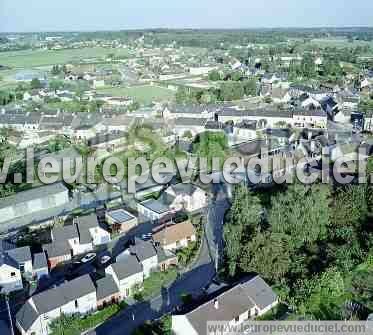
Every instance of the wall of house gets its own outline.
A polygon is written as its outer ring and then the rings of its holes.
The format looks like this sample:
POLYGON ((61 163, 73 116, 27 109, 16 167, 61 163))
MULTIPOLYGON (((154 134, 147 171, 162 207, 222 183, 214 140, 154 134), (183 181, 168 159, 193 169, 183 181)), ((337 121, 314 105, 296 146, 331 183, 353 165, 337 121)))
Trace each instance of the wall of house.
POLYGON ((57 265, 67 261, 71 260, 71 255, 62 255, 64 256, 60 256, 52 258, 48 258, 48 260, 49 268, 52 269, 57 266, 57 265))
POLYGON ((141 262, 143 266, 144 278, 148 278, 150 276, 151 272, 155 270, 158 266, 158 258, 156 254, 155 256, 145 260, 141 262))
POLYGON ((14 268, 6 264, 3 264, 0 268, 0 284, 5 292, 11 292, 22 289, 23 287, 21 274, 19 270, 20 269, 14 268))
POLYGON ((162 218, 163 216, 167 214, 168 213, 162 214, 157 213, 153 211, 152 211, 145 207, 140 204, 138 204, 137 207, 139 213, 148 218, 152 220, 158 220, 162 218))
POLYGON ((135 285, 141 285, 143 282, 144 277, 143 272, 139 272, 141 273, 138 273, 126 278, 119 281, 119 287, 122 299, 127 297, 127 289, 129 289, 129 295, 133 294, 132 293, 132 290, 135 285))
POLYGON ((97 308, 99 309, 111 304, 119 302, 121 299, 120 293, 117 293, 110 296, 104 298, 97 301, 97 308))
MULTIPOLYGON (((185 238, 181 240, 180 239, 179 243, 175 242, 176 243, 173 243, 163 246, 163 248, 170 251, 175 250, 176 250, 188 247, 189 242, 188 242, 187 238, 185 238)), ((190 238, 191 242, 197 241, 196 240, 196 235, 191 235, 190 238)))
POLYGON ((177 335, 198 335, 198 334, 192 326, 189 321, 185 315, 178 315, 176 316, 172 316, 172 332, 177 335))
POLYGON ((93 292, 85 296, 78 299, 77 298, 78 307, 75 312, 79 312, 81 314, 86 314, 90 312, 95 311, 97 308, 97 300, 96 291, 93 292))
POLYGON ((110 233, 103 229, 99 227, 95 228, 91 228, 90 231, 92 237, 93 243, 96 246, 104 244, 109 243, 111 239, 110 234, 110 233))

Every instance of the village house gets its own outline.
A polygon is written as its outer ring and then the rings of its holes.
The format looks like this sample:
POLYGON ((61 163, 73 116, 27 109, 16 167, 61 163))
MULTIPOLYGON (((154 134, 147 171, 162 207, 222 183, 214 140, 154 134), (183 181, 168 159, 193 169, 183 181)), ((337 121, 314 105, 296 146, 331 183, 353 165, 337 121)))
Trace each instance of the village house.
POLYGON ((136 257, 138 261, 142 266, 144 278, 148 278, 152 272, 156 270, 158 266, 158 259, 156 250, 152 242, 148 241, 144 241, 138 238, 135 238, 134 245, 132 245, 121 253, 116 257, 116 261, 119 262, 127 259, 130 255, 136 257))
POLYGON ((196 242, 196 230, 190 221, 180 222, 182 223, 172 224, 165 224, 159 227, 154 228, 153 233, 153 240, 155 244, 160 246, 166 250, 173 251, 187 247, 192 242, 196 242))
POLYGON ((120 261, 110 265, 105 270, 106 275, 111 275, 119 288, 121 300, 126 298, 132 295, 135 286, 141 286, 143 282, 144 276, 143 272, 143 268, 141 264, 138 260, 136 256, 128 255, 127 257, 123 257, 120 261))
POLYGON ((149 199, 141 202, 137 204, 137 209, 139 214, 150 220, 154 222, 161 220, 162 218, 171 214, 175 212, 175 210, 171 208, 170 208, 169 204, 168 204, 163 201, 163 197, 160 198, 156 200, 154 199, 149 199))
POLYGON ((0 253, 0 293, 8 293, 19 290, 23 289, 23 286, 21 272, 19 268, 19 264, 6 253, 0 253))
POLYGON ((22 335, 48 335, 50 332, 49 326, 51 322, 62 315, 70 315, 78 313, 82 315, 95 311, 97 307, 96 289, 89 275, 85 275, 66 283, 33 296, 29 298, 16 315, 16 324, 17 328, 22 335))
POLYGON ((180 183, 173 185, 169 186, 165 191, 165 195, 169 198, 168 201, 170 201, 170 207, 180 211, 182 209, 190 213, 194 212, 199 211, 207 206, 208 199, 205 191, 193 184, 189 183, 180 183))
POLYGON ((45 252, 40 252, 42 253, 38 253, 34 254, 33 267, 33 271, 34 277, 36 277, 38 281, 39 280, 41 279, 49 276, 49 272, 48 263, 45 252))
POLYGON ((226 322, 230 325, 239 325, 245 321, 253 319, 264 314, 269 311, 278 304, 278 298, 271 288, 261 277, 257 276, 250 280, 244 281, 234 286, 228 290, 214 297, 205 303, 193 310, 185 314, 172 316, 172 330, 175 335, 207 335, 207 321, 222 321, 226 322))
POLYGON ((96 281, 97 303, 97 308, 100 309, 112 304, 117 303, 121 300, 120 294, 119 287, 111 275, 106 275, 105 277, 100 279, 96 281))
POLYGON ((138 225, 138 219, 134 216, 128 212, 123 209, 116 209, 118 210, 113 210, 107 211, 105 215, 105 219, 107 223, 112 231, 112 232, 125 233, 126 233, 138 225))
POLYGON ((96 214, 92 214, 90 215, 78 217, 74 220, 77 225, 79 236, 79 245, 85 245, 84 249, 91 251, 93 247, 109 243, 111 239, 109 232, 102 228, 99 224, 96 214))
POLYGON ((0 206, 0 222, 8 221, 20 217, 37 212, 68 204, 69 200, 68 189, 61 183, 56 183, 31 189, 2 199, 0 206))
POLYGON ((70 246, 68 242, 66 241, 59 241, 57 242, 55 241, 51 243, 43 245, 43 250, 46 252, 48 264, 49 269, 52 270, 53 269, 60 264, 62 264, 71 260, 72 256, 72 251, 70 246))
POLYGON ((5 251, 10 257, 16 261, 19 266, 19 269, 21 273, 28 277, 31 277, 33 273, 33 268, 31 252, 29 245, 24 247, 16 248, 5 251))

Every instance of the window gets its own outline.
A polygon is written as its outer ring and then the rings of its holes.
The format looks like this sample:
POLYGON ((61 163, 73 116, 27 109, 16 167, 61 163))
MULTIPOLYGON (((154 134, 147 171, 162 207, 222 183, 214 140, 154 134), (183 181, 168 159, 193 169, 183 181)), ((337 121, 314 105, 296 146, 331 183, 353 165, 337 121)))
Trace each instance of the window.
POLYGON ((235 322, 239 322, 239 316, 238 316, 236 317, 235 318, 235 322))
POLYGON ((179 247, 180 247, 180 241, 176 241, 176 246, 179 247))
POLYGON ((129 297, 130 293, 130 289, 128 288, 126 288, 125 292, 125 296, 128 297, 129 297))
POLYGON ((78 302, 79 301, 75 300, 75 308, 78 308, 78 302))
POLYGON ((15 272, 11 272, 11 277, 15 277, 16 275, 16 273, 15 272))

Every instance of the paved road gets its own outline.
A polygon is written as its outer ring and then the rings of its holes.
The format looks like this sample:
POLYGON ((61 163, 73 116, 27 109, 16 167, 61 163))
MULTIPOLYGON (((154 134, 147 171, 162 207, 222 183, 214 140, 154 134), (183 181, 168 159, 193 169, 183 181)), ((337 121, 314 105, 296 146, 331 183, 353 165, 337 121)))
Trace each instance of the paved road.
POLYGON ((161 295, 150 301, 139 303, 129 307, 125 310, 107 322, 88 333, 90 335, 123 335, 130 334, 139 326, 148 320, 154 320, 159 318, 163 315, 171 312, 176 307, 181 305, 181 295, 186 293, 196 295, 201 294, 204 287, 210 283, 215 276, 215 258, 217 254, 217 250, 221 251, 222 235, 222 225, 225 212, 228 207, 228 203, 221 188, 217 192, 216 200, 211 202, 208 208, 205 239, 204 239, 198 259, 195 263, 190 271, 184 274, 169 287, 162 290, 161 295))

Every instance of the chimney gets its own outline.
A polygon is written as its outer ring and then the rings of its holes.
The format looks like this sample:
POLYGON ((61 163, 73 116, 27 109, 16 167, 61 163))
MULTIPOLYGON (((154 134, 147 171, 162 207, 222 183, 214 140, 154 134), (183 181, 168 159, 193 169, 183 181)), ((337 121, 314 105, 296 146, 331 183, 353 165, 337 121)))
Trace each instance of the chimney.
POLYGON ((219 309, 219 303, 218 299, 215 299, 214 302, 214 307, 216 310, 219 309))

